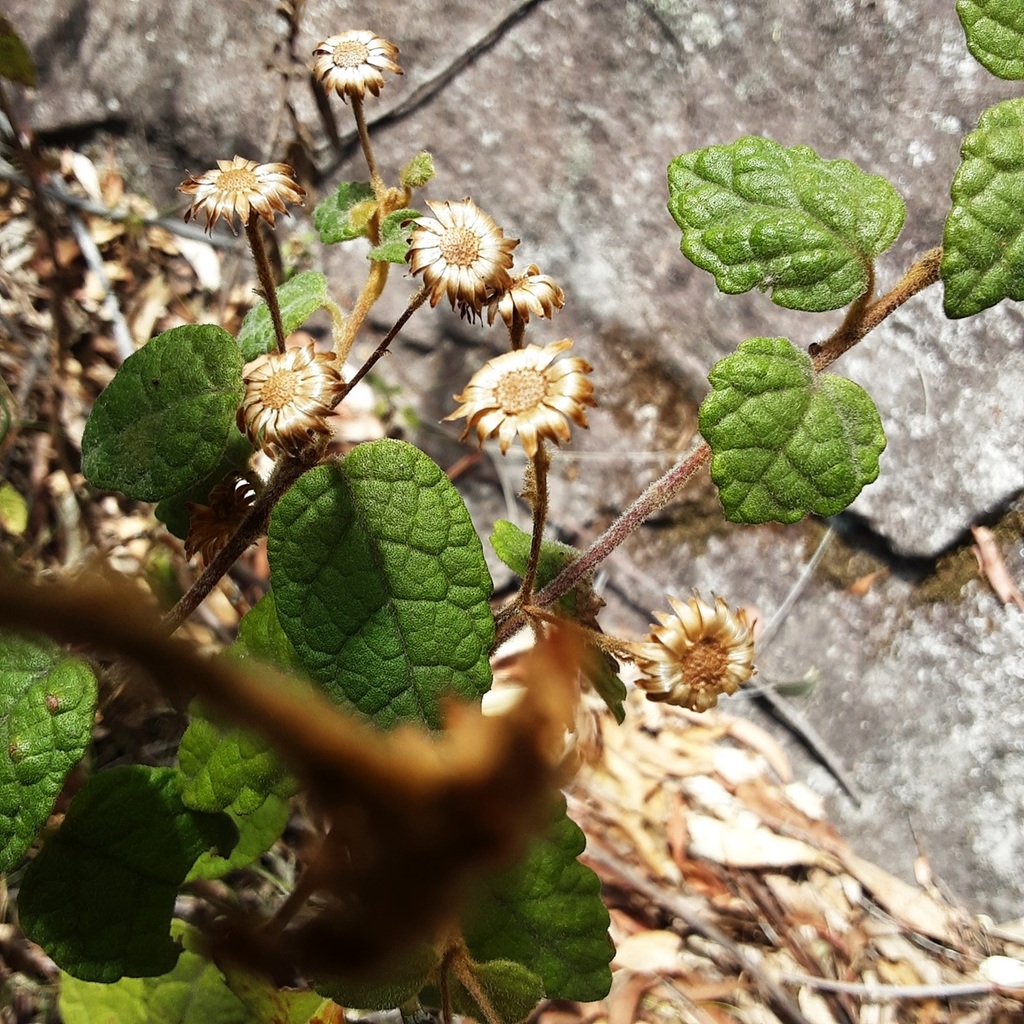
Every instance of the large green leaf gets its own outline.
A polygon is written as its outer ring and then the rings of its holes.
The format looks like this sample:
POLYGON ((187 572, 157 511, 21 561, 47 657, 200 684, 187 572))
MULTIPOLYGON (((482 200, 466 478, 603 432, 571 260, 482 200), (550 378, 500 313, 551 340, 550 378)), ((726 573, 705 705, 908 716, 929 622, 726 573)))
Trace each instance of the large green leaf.
POLYGON ((346 1020, 339 1006, 333 1006, 331 1001, 314 992, 277 989, 268 979, 247 973, 232 965, 226 965, 224 971, 227 984, 246 1007, 250 1015, 248 1019, 249 1024, 332 1024, 346 1020))
POLYGON ((314 210, 314 225, 323 244, 333 244, 366 236, 368 220, 376 210, 374 192, 369 182, 341 182, 334 194, 321 201, 314 210))
POLYGON ((951 186, 952 207, 945 223, 941 275, 944 285, 945 314, 953 319, 972 315, 1005 299, 1024 300, 1024 99, 1016 98, 996 104, 981 115, 978 128, 967 136, 961 147, 961 163, 951 186))
MULTIPOLYGON (((326 279, 323 274, 315 271, 307 271, 298 274, 279 287, 276 292, 279 305, 283 329, 286 336, 301 327, 311 315, 329 302, 326 279)), ((239 332, 237 342, 246 363, 277 349, 277 340, 269 308, 262 298, 247 314, 239 332)))
POLYGON ((514 960, 542 979, 546 997, 587 1001, 606 997, 611 983, 610 962, 615 951, 608 934, 609 915, 600 897, 600 881, 594 872, 576 860, 587 842, 580 828, 566 815, 563 801, 545 834, 531 843, 523 862, 492 877, 475 897, 463 928, 468 947, 475 960, 514 960))
POLYGON ((347 1007, 357 1007, 362 1010, 386 1010, 398 1008, 421 991, 439 964, 439 954, 433 946, 425 942, 418 942, 402 951, 400 955, 371 973, 348 977, 314 978, 311 984, 316 991, 347 1007))
POLYGON ((435 728, 441 726, 443 698, 448 695, 478 700, 491 684, 488 657, 494 628, 488 600, 492 586, 480 544, 462 499, 438 466, 419 450, 403 442, 387 439, 359 446, 343 461, 307 472, 276 506, 270 523, 268 549, 278 618, 307 672, 337 704, 354 707, 385 729, 402 720, 420 720, 435 728))
POLYGON ((120 491, 133 499, 156 502, 182 493, 203 481, 217 468, 237 433, 235 417, 243 395, 241 354, 229 333, 214 325, 187 325, 164 332, 127 358, 97 400, 85 428, 82 444, 83 472, 94 487, 120 491))
POLYGON ((897 193, 885 179, 865 173, 846 160, 824 161, 808 147, 785 148, 770 139, 745 136, 729 146, 713 146, 674 158, 668 167, 669 209, 683 232, 681 250, 695 265, 714 274, 719 290, 737 294, 755 287, 772 291, 772 301, 787 308, 818 311, 840 308, 867 290, 871 261, 894 242, 904 224, 905 206, 897 193))
POLYGON ((176 893, 197 857, 214 846, 226 854, 237 840, 236 830, 227 816, 201 814, 187 809, 180 800, 174 769, 124 765, 93 776, 75 798, 59 830, 52 836, 26 870, 19 897, 20 920, 25 934, 44 949, 62 969, 83 980, 110 983, 123 976, 146 977, 164 974, 174 967, 180 951, 169 932, 176 893))
POLYGON ((84 662, 66 655, 48 639, 22 637, 0 632, 0 872, 12 869, 30 846, 47 819, 71 769, 81 759, 90 740, 97 697, 96 677, 84 662))
POLYGON ((137 978, 125 977, 111 984, 80 980, 68 974, 61 975, 59 1006, 65 1024, 254 1024, 261 1019, 253 1017, 244 1002, 233 993, 215 964, 202 954, 199 936, 180 922, 174 922, 172 933, 185 947, 172 971, 157 977, 137 978))
POLYGON ((869 396, 854 382, 828 374, 815 375, 810 358, 783 338, 751 338, 741 344, 736 353, 718 362, 709 375, 713 390, 702 404, 699 415, 700 429, 712 450, 711 476, 718 487, 727 518, 736 522, 756 523, 768 521, 792 523, 813 512, 826 517, 842 511, 878 473, 878 459, 886 443, 878 413, 869 396))
POLYGON ((968 48, 974 57, 990 72, 1004 79, 1015 80, 1024 78, 1024 7, 1019 0, 957 0, 956 9, 966 35, 968 48))

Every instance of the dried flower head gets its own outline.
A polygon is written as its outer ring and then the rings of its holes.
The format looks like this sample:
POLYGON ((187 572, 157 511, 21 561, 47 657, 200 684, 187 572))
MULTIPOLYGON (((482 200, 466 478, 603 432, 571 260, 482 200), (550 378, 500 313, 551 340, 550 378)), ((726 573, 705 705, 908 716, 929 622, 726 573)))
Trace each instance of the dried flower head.
POLYGON ((199 553, 204 563, 209 564, 238 528, 255 497, 255 493, 249 481, 233 473, 229 478, 214 487, 207 498, 209 505, 187 502, 186 507, 190 516, 188 534, 185 541, 185 554, 188 559, 199 553))
POLYGON ((349 96, 363 97, 367 90, 377 97, 384 84, 383 70, 401 75, 402 70, 397 63, 398 47, 369 30, 351 30, 331 37, 319 43, 312 53, 315 59, 312 72, 328 93, 334 91, 344 100, 349 96))
POLYGON ((245 377, 246 392, 238 416, 239 429, 247 433, 251 440, 270 456, 278 448, 294 456, 319 434, 328 434, 330 429, 324 418, 332 411, 332 402, 344 386, 342 378, 331 354, 318 352, 312 344, 270 355, 245 377))
POLYGON ((244 225, 254 212, 270 226, 274 224, 275 213, 287 213, 286 203, 303 203, 305 192, 294 180, 292 167, 282 163, 261 164, 236 156, 231 160, 218 160, 218 169, 210 170, 199 176, 192 176, 178 186, 178 190, 194 197, 184 216, 186 222, 201 215, 206 216, 206 230, 211 233, 220 216, 231 222, 236 214, 244 225))
POLYGON ((525 322, 529 321, 531 315, 550 319, 555 309, 561 309, 565 300, 564 292, 550 276, 542 275, 537 265, 530 265, 525 273, 512 279, 508 289, 492 298, 488 306, 487 323, 492 324, 499 313, 507 326, 511 328, 515 312, 525 322))
POLYGON ((732 694, 754 673, 754 646, 752 629, 747 623, 744 611, 734 613, 722 598, 716 596, 714 607, 705 603, 696 591, 687 602, 668 597, 674 613, 654 613, 661 625, 652 625, 647 640, 634 645, 635 663, 642 674, 638 684, 651 700, 666 702, 700 712, 716 706, 719 694, 732 694))
POLYGON ((513 262, 511 253, 520 240, 505 238, 501 229, 468 198, 462 202, 426 203, 436 216, 415 219, 408 257, 413 275, 423 273, 424 284, 430 291, 430 305, 435 306, 445 294, 454 308, 473 319, 494 294, 506 291, 511 284, 509 272, 513 262))
POLYGON ((445 419, 468 418, 463 441, 475 427, 481 445, 486 438, 497 435, 501 452, 505 454, 517 433, 528 456, 533 457, 537 452, 539 438, 548 438, 558 443, 570 439, 569 419, 583 427, 588 425, 584 406, 596 406, 591 381, 585 376, 592 368, 583 358, 573 357, 554 362, 557 356, 571 347, 571 339, 564 339, 542 348, 532 345, 494 357, 474 374, 461 395, 456 395, 455 400, 464 404, 445 419))

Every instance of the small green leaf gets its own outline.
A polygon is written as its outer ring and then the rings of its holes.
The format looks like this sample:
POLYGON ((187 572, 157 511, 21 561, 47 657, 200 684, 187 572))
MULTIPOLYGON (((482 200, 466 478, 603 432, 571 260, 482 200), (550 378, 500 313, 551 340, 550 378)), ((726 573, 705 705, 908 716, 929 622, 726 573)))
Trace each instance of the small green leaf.
MULTIPOLYGON (((544 984, 540 978, 521 964, 508 960, 494 960, 483 963, 474 964, 471 969, 474 981, 504 1024, 517 1024, 527 1018, 545 996, 544 984)), ((451 996, 453 1007, 457 1012, 481 1021, 487 1020, 487 1015, 470 992, 458 977, 451 976, 451 996)))
POLYGON ((169 934, 176 892, 199 855, 215 846, 226 854, 237 839, 235 827, 225 815, 204 815, 189 810, 180 802, 174 769, 124 765, 93 776, 74 799, 61 826, 27 868, 19 896, 20 921, 25 934, 45 949, 60 968, 83 980, 111 983, 122 977, 152 977, 172 970, 181 951, 169 934))
POLYGON ((374 261, 404 264, 409 247, 410 229, 409 222, 422 215, 418 211, 411 209, 401 209, 390 214, 383 222, 380 232, 381 242, 369 251, 367 258, 374 261))
POLYGON ((180 494, 197 485, 217 468, 236 435, 235 417, 243 395, 241 356, 233 338, 215 325, 187 325, 164 332, 127 358, 97 400, 85 428, 82 444, 83 472, 91 484, 99 489, 118 490, 136 500, 157 502, 180 494))
POLYGON ((228 857, 210 851, 201 854, 186 877, 186 882, 202 879, 217 879, 253 863, 278 840, 288 822, 290 814, 290 801, 270 793, 259 806, 248 814, 240 814, 230 807, 225 811, 237 828, 238 841, 228 857))
POLYGON ((48 639, 0 633, 0 872, 7 872, 18 863, 46 821, 70 771, 81 759, 90 740, 97 699, 97 684, 93 673, 83 661, 66 655, 48 639))
POLYGON ((387 439, 358 446, 344 461, 308 471, 275 507, 269 528, 268 549, 278 620, 298 653, 307 674, 339 705, 354 707, 385 729, 405 720, 423 721, 433 728, 441 726, 443 700, 449 694, 476 701, 490 687, 489 649, 495 629, 488 603, 491 585, 481 546, 464 503, 441 469, 419 450, 403 442, 387 439))
POLYGON ((230 648, 233 655, 243 660, 251 657, 272 665, 286 672, 301 674, 301 663, 297 653, 281 626, 278 616, 273 591, 269 591, 240 620, 237 642, 230 648))
MULTIPOLYGON (((617 663, 591 643, 585 649, 581 668, 595 690, 612 712, 620 725, 625 719, 624 701, 627 695, 627 689, 617 673, 617 663)), ((498 520, 489 539, 495 552, 505 565, 521 576, 525 575, 532 541, 532 536, 510 522, 498 520)), ((576 548, 556 541, 546 540, 542 543, 537 575, 537 587, 545 587, 570 563, 580 554, 576 548)), ((577 591, 575 588, 558 600, 558 605, 569 617, 575 617, 577 609, 577 591)))
POLYGON ((34 64, 30 53, 7 19, 0 15, 0 77, 34 88, 37 82, 34 64))
POLYGON ((712 449, 711 476, 718 487, 727 518, 737 523, 794 522, 813 512, 828 517, 844 510, 878 473, 878 458, 886 443, 878 413, 868 394, 851 381, 828 374, 815 375, 810 358, 783 338, 751 338, 741 344, 737 352, 716 364, 709 376, 713 389, 700 407, 700 430, 712 449))
MULTIPOLYGON (((497 520, 489 540, 493 549, 504 564, 521 577, 525 574, 529 561, 532 539, 530 534, 508 521, 497 520)), ((580 554, 575 547, 551 540, 543 540, 537 570, 537 585, 542 588, 549 583, 580 554)), ((576 611, 576 593, 575 589, 559 599, 558 605, 571 617, 576 611)))
POLYGON ((344 1006, 367 1010, 383 1011, 399 1007, 422 990, 439 962, 437 951, 428 943, 416 943, 388 964, 369 975, 323 979, 314 979, 312 983, 317 992, 330 997, 335 1002, 344 1006))
POLYGON ((14 536, 20 536, 27 529, 29 513, 28 504, 18 490, 8 482, 0 484, 0 529, 14 536))
POLYGON ((941 275, 944 285, 944 309, 949 318, 962 318, 979 312, 1006 298, 1018 301, 1024 299, 1024 112, 1024 99, 1016 98, 999 103, 982 113, 977 129, 966 137, 961 147, 961 164, 951 185, 952 206, 945 223, 941 275))
POLYGON ((1024 78, 1024 8, 1018 0, 957 0, 956 9, 966 35, 968 48, 973 56, 990 72, 1003 79, 1016 80, 1024 78))
POLYGON ((421 151, 400 171, 400 181, 403 187, 410 189, 422 188, 435 177, 435 169, 432 155, 426 151, 421 151))
POLYGON ((523 862, 492 877, 474 899, 463 930, 470 952, 476 960, 509 960, 519 963, 542 979, 546 997, 587 1001, 599 1000, 607 995, 611 982, 610 962, 615 951, 608 934, 609 915, 600 897, 601 882, 595 873, 576 859, 587 843, 580 828, 567 817, 563 800, 548 831, 529 846, 523 862))
POLYGON ((178 782, 183 803, 191 809, 211 813, 228 809, 245 816, 259 809, 270 794, 287 798, 295 789, 295 785, 276 753, 259 734, 234 726, 222 726, 205 717, 193 701, 191 720, 179 746, 178 782))
POLYGON ((125 977, 111 984, 80 980, 68 974, 61 974, 59 1006, 64 1024, 253 1024, 254 1019, 245 1004, 228 988, 221 971, 202 953, 198 934, 177 920, 172 927, 174 937, 184 942, 185 947, 172 971, 158 977, 138 978, 125 977))
POLYGON ((361 204, 373 201, 375 197, 371 185, 367 182, 341 182, 333 195, 320 202, 314 210, 314 225, 319 235, 321 242, 329 245, 366 236, 366 220, 362 217, 352 218, 352 211, 361 204))
MULTIPOLYGON (((301 327, 312 314, 329 302, 326 277, 317 271, 306 271, 298 274, 280 286, 276 292, 280 308, 283 329, 286 336, 301 327)), ((237 342, 246 363, 277 349, 277 341, 270 312, 265 300, 261 299, 247 314, 240 329, 237 342)))
POLYGON ((235 426, 229 433, 227 446, 219 463, 210 474, 182 493, 165 499, 156 506, 154 513, 157 519, 164 524, 173 535, 183 540, 187 537, 190 523, 190 514, 187 508, 187 503, 206 504, 213 488, 232 473, 245 473, 254 450, 253 445, 246 436, 240 433, 235 426))
POLYGON ((346 1020, 340 1009, 316 992, 277 989, 268 979, 250 974, 230 965, 225 965, 224 974, 228 985, 249 1011, 248 1024, 327 1024, 346 1020))
POLYGON ((772 301, 783 307, 822 312, 848 304, 867 291, 871 262, 894 242, 903 226, 905 207, 900 197, 884 178, 866 174, 847 160, 824 161, 808 147, 784 148, 773 140, 747 136, 728 146, 713 146, 674 158, 669 166, 669 209, 683 233, 681 250, 697 266, 712 273, 721 291, 736 295, 756 287, 772 291, 772 301))

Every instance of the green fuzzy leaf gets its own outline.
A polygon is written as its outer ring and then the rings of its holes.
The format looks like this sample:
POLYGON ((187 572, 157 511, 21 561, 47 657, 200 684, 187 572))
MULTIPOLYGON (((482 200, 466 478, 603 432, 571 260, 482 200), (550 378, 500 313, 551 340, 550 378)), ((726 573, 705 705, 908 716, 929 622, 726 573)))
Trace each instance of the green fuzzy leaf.
POLYGON ((813 512, 828 517, 844 510, 878 473, 878 459, 886 443, 878 413, 868 394, 851 381, 827 374, 815 375, 810 358, 783 338, 755 338, 742 342, 737 352, 716 364, 709 376, 713 389, 700 407, 700 430, 714 452, 710 469, 728 519, 737 523, 794 522, 813 512))
POLYGON ((1016 98, 996 104, 981 115, 978 128, 966 137, 961 147, 961 163, 951 186, 952 207, 945 223, 941 275, 944 285, 944 310, 950 318, 962 318, 979 312, 1006 298, 1024 300, 1024 99, 1016 98))
POLYGON ((245 1004, 229 989, 221 972, 202 952, 198 933, 177 921, 172 926, 172 933, 185 947, 172 970, 158 977, 138 978, 123 978, 111 984, 83 981, 68 974, 61 974, 59 1005, 64 1024, 253 1024, 254 1020, 245 1004))
POLYGON ((35 67, 30 52, 6 18, 0 16, 0 77, 28 87, 35 87, 37 81, 35 67))
POLYGON ((187 503, 206 504, 213 488, 232 473, 245 473, 254 450, 250 440, 234 427, 229 433, 228 443, 218 466, 206 477, 184 492, 161 501, 154 510, 155 517, 175 536, 183 540, 187 537, 190 523, 190 514, 187 508, 187 503))
POLYGON ((183 803, 191 809, 211 813, 228 809, 242 815, 251 814, 260 808, 269 795, 288 797, 296 788, 277 754, 260 734, 234 726, 221 726, 203 715, 193 702, 191 720, 179 746, 178 782, 183 803))
POLYGON ((1003 79, 1016 80, 1024 78, 1024 9, 1019 0, 957 0, 956 9, 966 35, 968 50, 990 72, 1003 79))
MULTIPOLYGON (((283 330, 286 336, 298 329, 319 309, 325 306, 329 301, 326 278, 323 274, 315 271, 306 271, 298 274, 280 286, 276 292, 280 309, 283 330)), ((262 298, 247 314, 239 332, 237 342, 246 363, 277 349, 277 340, 269 308, 262 298)))
POLYGON ((226 812, 236 827, 239 839, 228 857, 209 851, 200 856, 186 877, 186 882, 202 879, 220 879, 232 871, 251 865, 280 838, 288 822, 290 814, 290 803, 288 799, 271 794, 264 798, 261 804, 250 813, 242 814, 229 807, 226 812))
POLYGON ((421 216, 420 212, 413 209, 401 209, 390 214, 382 223, 380 232, 381 242, 369 251, 367 258, 373 261, 387 262, 404 265, 409 248, 410 230, 409 221, 421 216))
POLYGON ((340 462, 308 471, 274 508, 268 535, 268 553, 279 622, 298 653, 306 673, 339 705, 356 708, 383 729, 409 719, 440 728, 444 698, 449 695, 477 701, 491 684, 488 654, 495 630, 488 602, 491 584, 480 542, 460 495, 434 461, 408 443, 387 439, 361 445, 340 462))
POLYGON ((7 872, 18 863, 46 821, 70 771, 81 759, 90 740, 97 699, 97 684, 93 673, 85 663, 67 655, 48 639, 0 633, 0 871, 7 872))
POLYGON ((226 816, 200 814, 189 810, 180 802, 174 769, 126 765, 93 776, 74 799, 59 830, 52 836, 26 870, 19 897, 20 922, 26 935, 45 949, 60 968, 83 980, 110 983, 121 977, 153 977, 173 969, 181 950, 169 934, 176 892, 199 855, 213 847, 228 853, 237 839, 236 829, 226 816))
MULTIPOLYGON (((498 520, 489 539, 493 549, 503 563, 521 578, 528 568, 532 536, 509 521, 498 520)), ((548 584, 579 556, 579 552, 575 547, 551 540, 543 540, 537 570, 537 585, 540 589, 548 584)), ((570 617, 576 613, 576 590, 574 589, 558 600, 559 605, 570 617)))
POLYGON ((611 982, 610 962, 615 952, 608 934, 609 914, 600 897, 601 882, 595 873, 576 859, 587 843, 581 829, 567 817, 562 800, 550 828, 530 845, 523 862, 496 875, 476 895, 463 930, 471 955, 478 960, 512 960, 540 977, 547 997, 586 1001, 600 1000, 607 995, 611 982))
POLYGON ((320 202, 314 210, 313 221, 322 243, 329 245, 366 236, 366 228, 369 217, 365 215, 366 205, 375 201, 373 189, 368 182, 341 182, 334 194, 320 202), (364 215, 359 215, 361 209, 364 215))
POLYGON ((720 291, 735 294, 758 288, 772 291, 772 301, 783 307, 822 312, 848 304, 867 291, 871 261, 894 242, 903 226, 905 207, 900 197, 884 178, 866 174, 847 160, 822 161, 809 147, 784 148, 773 140, 747 136, 728 146, 713 146, 674 158, 668 167, 669 209, 683 233, 681 250, 697 266, 714 274, 720 291))
POLYGON ((422 188, 435 177, 435 169, 432 155, 426 151, 421 151, 400 171, 400 181, 403 187, 411 189, 422 188))
POLYGON ((246 1020, 251 1024, 329 1024, 346 1020, 340 1008, 333 1005, 331 1001, 314 992, 277 989, 268 979, 250 974, 228 964, 223 971, 229 987, 246 1007, 250 1015, 246 1020))
POLYGON ((281 626, 278 616, 273 591, 269 591, 240 619, 237 642, 230 648, 233 655, 242 660, 254 658, 293 674, 301 674, 301 663, 297 653, 281 626))
POLYGON ((215 325, 187 325, 164 332, 127 358, 97 400, 85 428, 82 444, 83 473, 96 488, 120 491, 136 500, 156 502, 184 493, 214 472, 238 433, 234 420, 243 396, 241 357, 233 338, 215 325))
POLYGON ((438 952, 428 943, 416 943, 385 966, 374 970, 372 974, 324 979, 314 979, 312 984, 316 991, 331 998, 335 1003, 364 1010, 384 1011, 399 1007, 420 992, 439 963, 438 952))
MULTIPOLYGON (((471 970, 474 980, 501 1020, 507 1024, 517 1024, 527 1018, 546 995, 542 979, 521 964, 507 960, 495 960, 489 962, 474 964, 471 970)), ((451 981, 451 996, 453 1009, 478 1021, 487 1021, 487 1015, 459 978, 452 976, 451 981)))

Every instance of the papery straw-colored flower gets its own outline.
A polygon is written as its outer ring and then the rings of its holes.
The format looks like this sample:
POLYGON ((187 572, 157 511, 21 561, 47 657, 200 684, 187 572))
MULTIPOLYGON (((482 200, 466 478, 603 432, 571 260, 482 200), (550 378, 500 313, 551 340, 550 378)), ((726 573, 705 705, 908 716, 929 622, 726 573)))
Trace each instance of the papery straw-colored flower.
POLYGON ((186 508, 189 513, 189 528, 185 543, 185 554, 188 559, 199 553, 204 563, 208 565, 236 531, 255 498, 255 492, 249 481, 233 473, 229 478, 214 487, 209 494, 208 505, 186 502, 186 508))
POLYGON ((506 453, 514 437, 518 435, 528 456, 532 458, 537 452, 539 439, 546 438, 558 443, 569 440, 570 434, 569 419, 584 428, 588 425, 584 406, 596 406, 592 384, 586 376, 592 368, 583 358, 573 357, 555 362, 557 356, 571 347, 571 339, 564 339, 541 348, 533 345, 497 356, 486 363, 470 380, 462 394, 454 396, 462 405, 445 420, 467 417, 463 441, 475 427, 481 446, 486 438, 497 435, 502 453, 506 453))
POLYGON ((324 419, 332 410, 332 401, 340 393, 344 383, 332 355, 318 352, 312 344, 270 355, 245 377, 246 392, 238 416, 239 429, 244 431, 256 445, 271 456, 279 449, 295 456, 319 434, 329 434, 330 428, 324 419))
POLYGON ((295 182, 293 169, 285 163, 259 164, 236 155, 232 160, 217 160, 218 168, 189 178, 178 186, 178 190, 194 197, 184 216, 186 222, 201 215, 206 217, 206 231, 211 232, 221 216, 231 222, 236 215, 244 226, 254 212, 269 225, 274 226, 275 213, 287 213, 286 204, 302 204, 306 192, 295 182))
POLYGON ((673 613, 654 613, 660 625, 652 625, 647 639, 633 645, 636 664, 641 673, 638 684, 651 700, 665 702, 700 712, 716 706, 720 693, 732 694, 754 673, 754 644, 752 627, 747 623, 744 610, 733 612, 722 598, 716 596, 714 608, 703 601, 696 591, 687 602, 668 596, 673 613))
POLYGON ((530 265, 525 273, 512 279, 508 289, 492 298, 488 306, 487 321, 489 325, 500 315, 508 327, 512 326, 514 313, 518 313, 521 320, 528 322, 531 315, 550 319, 555 309, 561 309, 565 300, 564 292, 550 276, 541 274, 537 265, 530 265))
POLYGON ((422 273, 425 287, 430 289, 430 305, 435 306, 446 294, 452 306, 472 320, 495 293, 505 292, 511 284, 512 250, 518 245, 519 239, 505 238, 501 229, 468 198, 462 202, 426 203, 436 216, 416 218, 414 224, 408 257, 413 275, 422 273))
POLYGON ((367 90, 377 97, 384 84, 383 70, 401 75, 403 71, 397 63, 398 47, 369 30, 351 30, 328 38, 317 45, 313 52, 315 59, 312 72, 328 93, 334 91, 344 100, 349 96, 363 97, 367 90))

